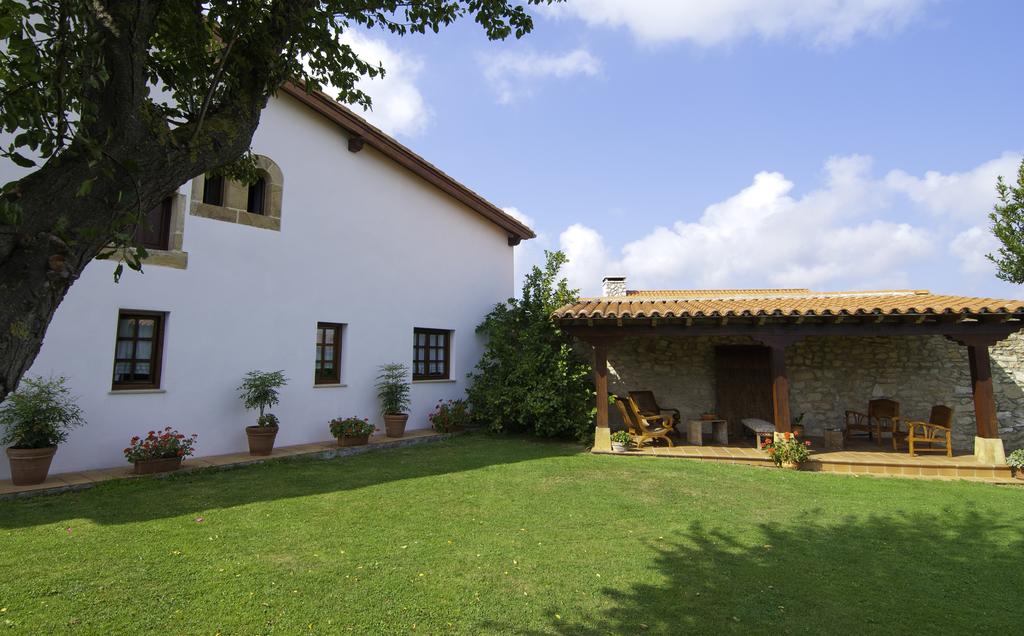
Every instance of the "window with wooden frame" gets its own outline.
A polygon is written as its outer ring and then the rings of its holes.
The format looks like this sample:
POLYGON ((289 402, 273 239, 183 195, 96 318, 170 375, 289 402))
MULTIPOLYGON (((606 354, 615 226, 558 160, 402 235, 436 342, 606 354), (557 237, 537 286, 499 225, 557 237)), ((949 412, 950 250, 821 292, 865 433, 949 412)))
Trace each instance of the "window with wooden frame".
POLYGON ((161 362, 165 316, 161 313, 122 310, 118 317, 112 386, 113 390, 159 389, 160 385, 161 362))
POLYGON ((224 200, 225 178, 222 176, 215 176, 208 173, 204 179, 202 200, 205 204, 217 206, 224 206, 224 200))
POLYGON ((314 384, 339 384, 341 380, 340 370, 341 360, 341 348, 343 324, 318 322, 316 332, 316 352, 314 384))
POLYGON ((173 198, 168 196, 162 202, 147 213, 140 223, 136 230, 136 240, 144 247, 149 250, 169 250, 170 231, 173 198))
POLYGON ((450 378, 450 363, 451 331, 436 329, 414 328, 413 380, 444 380, 450 378))

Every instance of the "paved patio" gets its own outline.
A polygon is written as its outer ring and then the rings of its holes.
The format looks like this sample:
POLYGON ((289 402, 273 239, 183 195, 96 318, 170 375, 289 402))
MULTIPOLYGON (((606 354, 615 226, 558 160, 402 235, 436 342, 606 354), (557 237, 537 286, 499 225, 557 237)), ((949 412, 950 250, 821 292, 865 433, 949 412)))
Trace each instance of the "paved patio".
MULTIPOLYGON (((289 446, 275 447, 270 456, 253 456, 246 452, 187 458, 178 473, 211 468, 231 468, 276 459, 298 457, 318 457, 324 459, 441 440, 450 437, 450 434, 440 434, 428 428, 406 432, 402 438, 389 438, 381 434, 372 436, 366 446, 338 447, 336 440, 289 446)), ((99 483, 119 479, 129 479, 149 477, 134 474, 132 465, 125 462, 123 466, 76 472, 50 474, 44 483, 30 486, 15 486, 8 480, 0 480, 0 499, 54 493, 89 488, 99 483)))
MULTIPOLYGON (((1024 481, 1013 478, 1010 467, 979 463, 972 454, 957 454, 952 458, 936 453, 910 457, 906 451, 896 452, 888 445, 879 446, 866 440, 849 440, 843 450, 824 450, 824 439, 810 437, 812 444, 811 458, 803 465, 802 470, 817 472, 922 478, 963 479, 1024 486, 1024 481)), ((594 453, 642 457, 670 457, 752 465, 775 468, 772 460, 765 451, 754 448, 753 441, 738 441, 725 445, 690 445, 681 440, 673 440, 677 446, 671 447, 661 444, 657 446, 646 445, 642 450, 632 450, 627 453, 616 453, 610 450, 595 449, 594 453)))

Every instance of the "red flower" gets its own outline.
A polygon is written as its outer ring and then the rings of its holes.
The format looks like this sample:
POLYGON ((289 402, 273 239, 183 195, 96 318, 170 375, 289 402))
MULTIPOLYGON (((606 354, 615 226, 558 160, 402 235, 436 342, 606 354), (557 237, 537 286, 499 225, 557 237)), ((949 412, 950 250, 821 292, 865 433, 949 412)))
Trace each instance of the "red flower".
POLYGON ((806 446, 810 447, 811 445, 811 444, 810 440, 807 440, 804 442, 806 446))
POLYGON ((784 433, 784 438, 788 441, 791 437, 791 433, 787 431, 787 432, 784 433))

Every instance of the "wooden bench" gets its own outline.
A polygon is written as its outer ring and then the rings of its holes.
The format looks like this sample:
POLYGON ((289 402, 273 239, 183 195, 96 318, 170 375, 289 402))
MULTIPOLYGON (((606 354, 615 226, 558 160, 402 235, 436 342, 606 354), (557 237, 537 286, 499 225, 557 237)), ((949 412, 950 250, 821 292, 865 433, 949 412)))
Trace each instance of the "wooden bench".
POLYGON ((774 436, 775 428, 773 424, 764 420, 756 418, 744 418, 741 421, 745 428, 751 431, 755 434, 755 444, 758 449, 763 449, 765 444, 774 440, 774 436))

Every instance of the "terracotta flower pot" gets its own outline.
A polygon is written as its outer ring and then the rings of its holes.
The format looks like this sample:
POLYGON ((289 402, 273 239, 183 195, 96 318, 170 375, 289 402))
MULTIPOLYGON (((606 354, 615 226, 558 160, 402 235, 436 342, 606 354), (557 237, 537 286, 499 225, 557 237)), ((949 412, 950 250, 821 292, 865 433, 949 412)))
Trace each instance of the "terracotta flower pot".
POLYGON ((403 436, 408 418, 408 414, 384 414, 386 434, 387 437, 398 438, 403 436))
POLYGON ((134 473, 139 475, 172 472, 180 469, 182 465, 183 457, 170 457, 168 458, 160 458, 144 460, 139 460, 134 463, 134 473))
POLYGON ((362 436, 345 436, 337 438, 338 446, 343 447, 358 446, 367 444, 371 435, 367 434, 362 436))
POLYGON ((705 414, 701 414, 700 419, 704 421, 712 421, 718 419, 717 415, 715 414, 703 413, 705 414))
POLYGON ((781 468, 789 470, 800 470, 800 464, 796 462, 784 462, 781 464, 781 468))
POLYGON ((18 448, 8 448, 7 453, 9 460, 11 472, 11 480, 14 485, 33 485, 42 483, 46 480, 51 463, 57 447, 52 445, 51 447, 22 449, 18 448))
POLYGON ((1014 474, 1017 479, 1024 480, 1024 468, 1017 468, 1014 470, 1014 474))
POLYGON ((247 435, 250 455, 259 456, 267 456, 271 454, 273 449, 276 436, 279 430, 279 426, 247 426, 245 430, 247 435))

